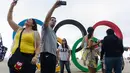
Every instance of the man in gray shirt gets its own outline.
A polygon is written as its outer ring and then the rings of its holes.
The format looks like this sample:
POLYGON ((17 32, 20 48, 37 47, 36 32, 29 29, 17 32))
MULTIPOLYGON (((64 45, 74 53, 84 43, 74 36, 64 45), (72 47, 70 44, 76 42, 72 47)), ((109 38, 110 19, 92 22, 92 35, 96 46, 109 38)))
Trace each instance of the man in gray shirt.
POLYGON ((41 40, 41 52, 40 57, 41 69, 41 73, 55 73, 56 63, 56 57, 57 43, 57 38, 55 32, 53 30, 54 25, 55 27, 56 22, 56 18, 55 17, 51 17, 52 15, 52 14, 57 7, 59 7, 58 2, 60 1, 58 0, 56 2, 50 10, 47 15, 45 19, 44 23, 42 27, 41 40))

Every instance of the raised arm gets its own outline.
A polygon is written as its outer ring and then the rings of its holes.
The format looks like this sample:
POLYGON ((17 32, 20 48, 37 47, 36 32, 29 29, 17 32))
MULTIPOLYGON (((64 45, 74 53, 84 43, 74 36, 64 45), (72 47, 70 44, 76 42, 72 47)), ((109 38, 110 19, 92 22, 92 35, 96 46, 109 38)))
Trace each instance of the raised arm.
POLYGON ((44 23, 45 21, 44 26, 47 27, 48 27, 49 22, 54 11, 58 6, 58 4, 59 0, 57 0, 50 10, 49 11, 46 17, 44 23))
POLYGON ((13 1, 9 9, 7 17, 7 20, 12 29, 16 32, 16 31, 21 27, 17 25, 13 20, 13 16, 12 15, 14 7, 16 4, 16 3, 17 2, 13 1))

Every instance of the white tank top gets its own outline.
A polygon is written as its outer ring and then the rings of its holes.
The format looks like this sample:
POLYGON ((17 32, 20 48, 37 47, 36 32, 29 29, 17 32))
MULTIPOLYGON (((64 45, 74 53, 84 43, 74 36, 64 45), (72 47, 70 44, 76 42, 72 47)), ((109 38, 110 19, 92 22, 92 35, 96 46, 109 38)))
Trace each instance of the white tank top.
POLYGON ((61 44, 59 47, 58 46, 60 59, 62 61, 67 61, 67 60, 69 56, 69 49, 65 48, 62 48, 61 44))

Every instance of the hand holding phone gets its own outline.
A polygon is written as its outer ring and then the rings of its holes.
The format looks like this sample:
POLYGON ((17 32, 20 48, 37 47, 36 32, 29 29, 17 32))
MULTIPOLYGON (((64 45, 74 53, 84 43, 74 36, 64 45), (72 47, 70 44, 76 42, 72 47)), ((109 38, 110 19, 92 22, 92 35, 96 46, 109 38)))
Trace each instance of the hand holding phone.
POLYGON ((12 4, 10 4, 14 7, 17 3, 18 0, 13 0, 12 4))
POLYGON ((66 1, 60 1, 59 0, 58 5, 66 5, 67 4, 66 1))
POLYGON ((18 0, 13 0, 14 3, 17 3, 18 0))

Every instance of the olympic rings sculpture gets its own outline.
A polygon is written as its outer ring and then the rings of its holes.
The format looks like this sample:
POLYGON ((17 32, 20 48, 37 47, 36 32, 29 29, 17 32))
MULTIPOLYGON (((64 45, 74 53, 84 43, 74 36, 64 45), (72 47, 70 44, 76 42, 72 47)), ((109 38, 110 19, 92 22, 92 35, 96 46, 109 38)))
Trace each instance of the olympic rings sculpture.
MULTIPOLYGON (((80 32, 81 30, 82 36, 85 36, 87 34, 86 30, 82 24, 75 20, 69 19, 65 20, 64 20, 58 23, 54 29, 55 32, 57 32, 57 31, 61 26, 69 24, 70 26, 70 24, 76 26, 78 29, 79 27, 80 32)), ((74 44, 72 48, 72 53, 71 57, 72 55, 72 60, 76 67, 85 72, 88 72, 88 68, 86 68, 80 65, 77 60, 76 58, 76 54, 75 53, 83 49, 80 47, 77 48, 78 44, 82 41, 83 37, 81 37, 81 38, 77 40, 74 44)), ((113 23, 109 21, 99 21, 101 22, 97 22, 93 27, 95 30, 96 28, 97 27, 103 25, 107 26, 113 29, 118 37, 121 39, 123 39, 123 36, 121 31, 118 26, 113 23)), ((43 22, 37 19, 35 19, 37 24, 40 24, 38 25, 42 26, 43 22)), ((26 19, 22 21, 17 25, 24 26, 24 24, 27 19, 26 19)), ((58 42, 61 44, 62 43, 62 39, 58 37, 57 38, 58 42)), ((101 64, 99 61, 98 65, 97 70, 101 69, 101 64)), ((13 39, 15 35, 15 32, 13 32, 13 39)))
MULTIPOLYGON (((108 26, 109 27, 113 29, 118 37, 121 39, 123 39, 123 36, 121 31, 118 26, 113 23, 109 21, 101 21, 97 23, 93 26, 94 29, 99 26, 102 25, 108 26)), ((77 46, 82 40, 82 38, 81 38, 75 42, 72 49, 72 60, 76 67, 83 71, 88 72, 88 69, 84 67, 79 64, 76 58, 75 51, 77 47, 77 46)), ((97 68, 97 70, 101 69, 101 63, 99 61, 97 68)))

